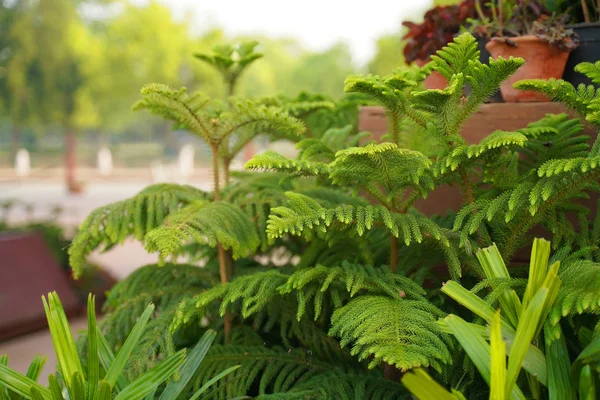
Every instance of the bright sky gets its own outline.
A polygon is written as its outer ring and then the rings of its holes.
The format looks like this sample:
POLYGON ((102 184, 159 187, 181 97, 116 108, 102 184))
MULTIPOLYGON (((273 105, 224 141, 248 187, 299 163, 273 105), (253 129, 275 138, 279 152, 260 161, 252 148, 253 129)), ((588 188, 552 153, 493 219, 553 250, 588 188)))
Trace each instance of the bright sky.
POLYGON ((375 41, 381 35, 398 31, 402 20, 417 18, 432 4, 432 0, 300 0, 293 1, 284 0, 159 0, 164 4, 171 6, 178 17, 190 12, 200 32, 216 26, 221 27, 228 34, 234 35, 239 34, 258 33, 278 37, 283 36, 294 37, 308 48, 316 50, 324 49, 341 40, 349 44, 356 63, 363 64, 371 58, 375 51, 375 41))

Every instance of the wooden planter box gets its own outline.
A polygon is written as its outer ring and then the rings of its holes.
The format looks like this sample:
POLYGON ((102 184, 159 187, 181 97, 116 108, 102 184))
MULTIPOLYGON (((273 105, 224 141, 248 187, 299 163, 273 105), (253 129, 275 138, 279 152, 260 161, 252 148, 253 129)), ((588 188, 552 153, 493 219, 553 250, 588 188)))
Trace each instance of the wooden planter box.
POLYGON ((16 232, 0 234, 0 342, 30 332, 47 327, 47 322, 41 298, 52 291, 57 291, 68 317, 78 314, 80 304, 75 293, 70 286, 67 275, 54 257, 41 234, 34 232, 16 232))
MULTIPOLYGON (((489 134, 496 130, 512 131, 526 127, 529 123, 534 122, 550 114, 566 113, 575 118, 577 115, 558 103, 494 103, 482 105, 464 124, 461 133, 469 145, 478 143, 489 134)), ((436 215, 445 215, 450 211, 458 212, 463 204, 462 194, 459 187, 455 185, 445 185, 437 188, 425 199, 420 199, 415 203, 415 207, 427 216, 436 215)), ((370 131, 373 138, 379 140, 383 134, 387 133, 387 119, 383 108, 376 106, 366 106, 360 108, 359 117, 359 131, 370 131)), ((580 202, 590 209, 594 218, 599 195, 592 193, 589 199, 580 202)), ((595 141, 598 132, 583 120, 585 127, 582 133, 589 136, 595 141)), ((529 257, 529 248, 518 254, 519 259, 529 257)), ((540 229, 534 229, 532 233, 544 237, 547 233, 540 229)), ((572 222, 577 225, 576 221, 572 222)))

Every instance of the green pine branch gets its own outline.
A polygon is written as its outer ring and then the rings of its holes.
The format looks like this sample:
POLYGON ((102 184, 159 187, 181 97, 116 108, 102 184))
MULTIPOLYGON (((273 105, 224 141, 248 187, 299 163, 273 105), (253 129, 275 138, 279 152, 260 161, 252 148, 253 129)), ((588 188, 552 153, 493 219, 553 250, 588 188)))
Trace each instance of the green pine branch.
POLYGON ((161 225, 167 216, 179 210, 183 207, 197 200, 210 200, 210 194, 191 186, 171 184, 156 184, 143 189, 139 194, 131 198, 101 207, 93 211, 80 226, 68 250, 70 264, 76 277, 80 276, 90 253, 103 246, 108 249, 115 245, 123 243, 130 236, 142 242, 149 232, 161 225))

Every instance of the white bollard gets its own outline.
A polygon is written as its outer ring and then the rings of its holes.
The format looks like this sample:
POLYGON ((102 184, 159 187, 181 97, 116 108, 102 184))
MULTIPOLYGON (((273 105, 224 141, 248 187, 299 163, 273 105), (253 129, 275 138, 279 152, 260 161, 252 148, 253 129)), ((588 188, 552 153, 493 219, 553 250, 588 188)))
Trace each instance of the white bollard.
POLYGON ((102 146, 102 148, 98 151, 97 158, 97 167, 101 176, 107 176, 111 174, 113 169, 112 156, 111 152, 106 146, 102 146))
POLYGON ((194 151, 195 153, 194 147, 190 144, 185 144, 181 149, 179 153, 179 173, 182 177, 186 178, 192 175, 194 171, 194 151))
POLYGON ((157 161, 152 162, 151 168, 152 176, 152 181, 155 183, 166 182, 167 180, 167 174, 165 170, 164 166, 162 162, 157 160, 157 161))
POLYGON ((30 156, 29 152, 25 149, 18 149, 15 159, 15 169, 18 177, 25 177, 29 175, 31 170, 31 165, 30 156))

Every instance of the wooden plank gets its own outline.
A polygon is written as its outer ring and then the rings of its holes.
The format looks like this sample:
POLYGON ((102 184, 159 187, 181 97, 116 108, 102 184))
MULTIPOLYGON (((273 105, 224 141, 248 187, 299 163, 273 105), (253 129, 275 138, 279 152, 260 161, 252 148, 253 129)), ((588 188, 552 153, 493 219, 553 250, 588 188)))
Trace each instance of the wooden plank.
MULTIPOLYGON (((536 102, 532 103, 494 103, 482 105, 463 125, 461 133, 469 144, 477 143, 487 135, 496 130, 514 131, 540 119, 549 114, 566 113, 574 118, 578 117, 575 113, 565 108, 562 104, 553 102, 541 103, 536 102)), ((374 138, 379 139, 387 130, 387 120, 383 106, 364 106, 359 110, 359 129, 371 132, 374 138)), ((597 133, 594 128, 582 119, 585 125, 583 134, 595 137, 597 133)))
POLYGON ((11 232, 0 235, 0 341, 47 327, 47 323, 41 297, 52 291, 57 291, 66 313, 69 317, 79 311, 80 305, 77 296, 69 284, 66 271, 60 266, 44 240, 41 234, 37 232, 11 232))

